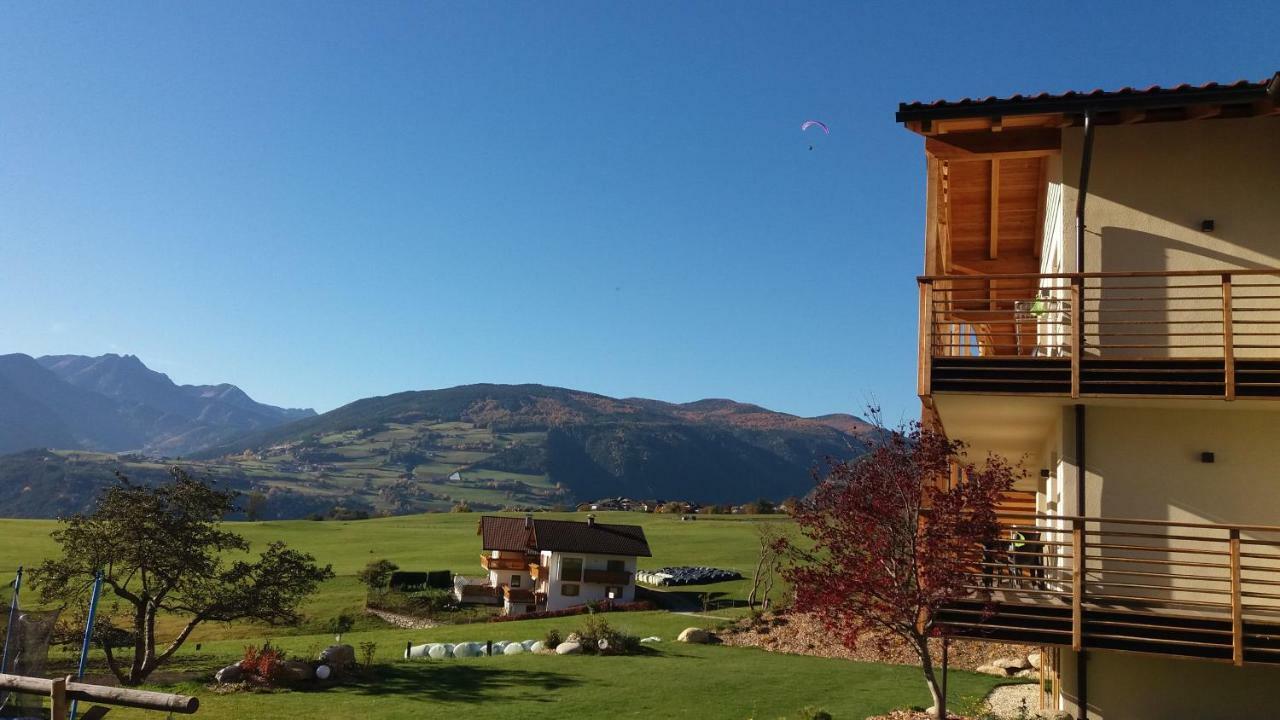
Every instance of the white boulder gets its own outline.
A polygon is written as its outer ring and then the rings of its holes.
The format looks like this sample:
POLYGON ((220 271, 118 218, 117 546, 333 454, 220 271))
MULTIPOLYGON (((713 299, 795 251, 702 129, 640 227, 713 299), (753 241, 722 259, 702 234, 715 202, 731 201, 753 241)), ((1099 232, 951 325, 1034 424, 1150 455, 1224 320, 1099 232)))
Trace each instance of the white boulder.
POLYGON ((529 651, 535 653, 542 653, 547 649, 544 642, 540 641, 536 641, 529 647, 529 651))
POLYGON ((710 642, 711 637, 709 632, 701 628, 693 627, 689 627, 682 631, 678 637, 678 641, 687 643, 702 644, 710 642))
POLYGON ((559 655, 581 654, 582 650, 581 644, 577 642, 562 642, 556 647, 555 652, 559 655))

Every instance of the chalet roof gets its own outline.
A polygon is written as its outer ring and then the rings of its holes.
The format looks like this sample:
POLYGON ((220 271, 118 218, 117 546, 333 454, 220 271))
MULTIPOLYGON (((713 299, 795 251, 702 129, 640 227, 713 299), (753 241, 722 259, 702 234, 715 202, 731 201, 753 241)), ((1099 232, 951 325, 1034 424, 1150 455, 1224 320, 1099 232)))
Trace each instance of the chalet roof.
POLYGON ((480 520, 479 533, 482 537, 482 549, 514 552, 535 551, 549 551, 652 557, 643 529, 639 526, 540 519, 527 520, 519 517, 484 516, 480 520), (529 521, 533 528, 525 527, 529 521))
POLYGON ((577 522, 571 521, 534 519, 534 543, 538 550, 651 557, 652 555, 643 530, 640 526, 577 522))
POLYGON ((928 102, 901 102, 895 119, 900 122, 994 116, 1010 116, 1045 113, 1083 113, 1086 109, 1101 112, 1129 110, 1153 110, 1185 107, 1195 105, 1228 105, 1247 104, 1266 99, 1280 99, 1280 71, 1270 77, 1260 81, 1240 80, 1227 84, 1212 82, 1200 85, 1181 84, 1173 87, 1153 86, 1141 89, 1126 87, 1116 90, 1069 91, 1061 93, 1042 92, 1034 95, 1017 94, 1005 97, 966 98, 928 102))
POLYGON ((482 537, 482 548, 487 551, 501 551, 524 552, 532 549, 531 534, 524 518, 511 517, 485 516, 480 519, 479 533, 482 537))

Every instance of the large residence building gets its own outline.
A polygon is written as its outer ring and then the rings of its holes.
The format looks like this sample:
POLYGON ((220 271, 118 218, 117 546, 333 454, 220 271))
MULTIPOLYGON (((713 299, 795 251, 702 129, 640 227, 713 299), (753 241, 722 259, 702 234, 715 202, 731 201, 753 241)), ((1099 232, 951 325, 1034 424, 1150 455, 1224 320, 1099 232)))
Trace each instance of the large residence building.
POLYGON ((489 573, 485 580, 471 584, 459 583, 454 587, 459 600, 466 602, 501 602, 505 614, 560 610, 593 602, 632 602, 635 597, 636 558, 652 556, 642 527, 599 523, 590 514, 586 522, 540 519, 527 515, 523 517, 483 516, 477 530, 482 540, 481 566, 489 573))
POLYGON ((1280 670, 1280 83, 1280 74, 1261 81, 901 104, 896 120, 923 138, 926 174, 924 272, 919 279, 918 389, 926 421, 969 445, 973 459, 994 452, 1023 463, 1030 473, 1002 510, 1011 540, 1007 557, 983 559, 971 599, 949 608, 946 619, 954 634, 1046 646, 1044 704, 1080 717, 1113 719, 1273 717, 1280 670))

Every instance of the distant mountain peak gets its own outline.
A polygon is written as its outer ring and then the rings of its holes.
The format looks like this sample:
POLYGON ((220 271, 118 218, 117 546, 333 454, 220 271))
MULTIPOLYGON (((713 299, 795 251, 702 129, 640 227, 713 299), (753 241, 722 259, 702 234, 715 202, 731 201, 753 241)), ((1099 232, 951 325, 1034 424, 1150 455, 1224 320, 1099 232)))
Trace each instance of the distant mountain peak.
POLYGON ((60 355, 34 358, 24 355, 3 356, 0 366, 0 453, 36 446, 66 446, 68 436, 74 448, 116 451, 140 449, 168 455, 188 454, 248 432, 264 429, 314 415, 314 411, 282 408, 258 403, 234 385, 178 386, 165 374, 148 368, 137 355, 109 353, 98 356, 60 355), (27 416, 43 418, 39 424, 48 432, 32 432, 27 416))

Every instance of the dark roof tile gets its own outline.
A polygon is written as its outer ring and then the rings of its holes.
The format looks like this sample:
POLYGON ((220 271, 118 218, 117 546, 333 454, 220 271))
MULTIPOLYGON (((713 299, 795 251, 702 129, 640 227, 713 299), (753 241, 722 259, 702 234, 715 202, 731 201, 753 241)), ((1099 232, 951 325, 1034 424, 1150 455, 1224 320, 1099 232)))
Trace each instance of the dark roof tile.
POLYGON ((638 526, 542 519, 532 519, 532 530, 526 528, 526 519, 517 517, 484 516, 480 520, 479 532, 482 536, 482 548, 487 551, 495 550, 517 552, 529 550, 585 553, 630 556, 652 557, 642 526, 638 526))

